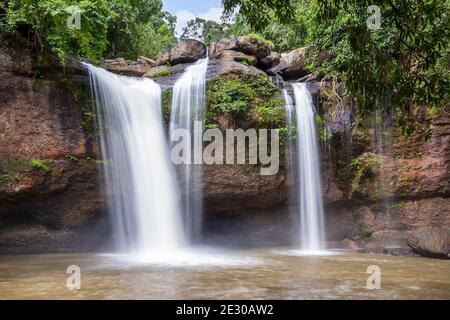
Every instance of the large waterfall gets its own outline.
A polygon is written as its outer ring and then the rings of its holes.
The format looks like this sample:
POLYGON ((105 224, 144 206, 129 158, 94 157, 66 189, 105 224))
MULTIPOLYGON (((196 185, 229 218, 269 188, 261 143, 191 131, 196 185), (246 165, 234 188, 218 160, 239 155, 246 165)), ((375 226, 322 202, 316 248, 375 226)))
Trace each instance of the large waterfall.
POLYGON ((183 140, 185 154, 183 156, 185 160, 177 169, 179 180, 181 186, 182 206, 184 224, 187 237, 190 242, 198 242, 202 230, 202 171, 201 167, 202 159, 202 128, 201 123, 203 116, 205 105, 205 95, 206 73, 208 65, 208 57, 188 67, 184 73, 176 82, 173 89, 173 94, 170 127, 170 134, 172 138, 177 129, 184 129, 191 134, 189 141, 183 140))
POLYGON ((102 156, 105 160, 104 172, 109 200, 109 209, 112 214, 115 241, 121 249, 128 252, 136 251, 151 255, 158 254, 169 254, 184 244, 184 233, 181 221, 177 189, 172 165, 169 156, 169 152, 161 114, 161 89, 154 81, 144 78, 140 79, 118 76, 91 65, 85 64, 89 71, 93 96, 96 106, 100 129, 100 140, 102 156))
POLYGON ((285 93, 288 128, 296 128, 295 145, 292 145, 288 153, 290 156, 288 159, 292 175, 294 175, 294 194, 295 206, 299 212, 300 234, 300 243, 301 249, 307 252, 314 252, 319 251, 323 248, 324 238, 323 205, 321 183, 320 163, 316 129, 314 117, 314 109, 312 97, 306 83, 295 83, 293 86, 295 101, 295 107, 289 96, 285 93), (296 159, 291 155, 296 153, 296 159))

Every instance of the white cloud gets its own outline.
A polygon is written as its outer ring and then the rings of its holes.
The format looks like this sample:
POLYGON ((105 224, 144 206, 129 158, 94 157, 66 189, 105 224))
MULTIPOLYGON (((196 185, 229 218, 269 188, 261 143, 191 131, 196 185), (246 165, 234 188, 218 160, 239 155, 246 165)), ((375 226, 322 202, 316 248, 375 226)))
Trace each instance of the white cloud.
POLYGON ((212 20, 220 23, 220 19, 222 15, 222 9, 220 8, 210 8, 207 12, 201 13, 200 13, 196 16, 191 12, 187 10, 182 10, 175 13, 175 15, 177 18, 177 22, 175 30, 176 34, 177 37, 181 36, 183 27, 186 27, 188 21, 189 21, 196 18, 197 17, 207 20, 212 20))
POLYGON ((201 13, 197 16, 206 20, 212 20, 218 22, 220 22, 222 14, 222 9, 220 8, 211 8, 205 13, 201 13))

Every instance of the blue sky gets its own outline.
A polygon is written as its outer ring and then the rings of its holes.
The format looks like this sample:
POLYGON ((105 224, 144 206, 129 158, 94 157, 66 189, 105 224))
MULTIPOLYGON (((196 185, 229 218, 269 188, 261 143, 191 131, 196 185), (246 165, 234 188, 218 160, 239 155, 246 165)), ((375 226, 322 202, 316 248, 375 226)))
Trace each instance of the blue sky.
POLYGON ((188 21, 196 17, 200 17, 204 19, 209 20, 220 21, 220 17, 222 13, 221 0, 163 0, 163 5, 164 9, 172 14, 177 16, 177 21, 176 32, 179 37, 182 32, 182 28, 185 27, 188 21))

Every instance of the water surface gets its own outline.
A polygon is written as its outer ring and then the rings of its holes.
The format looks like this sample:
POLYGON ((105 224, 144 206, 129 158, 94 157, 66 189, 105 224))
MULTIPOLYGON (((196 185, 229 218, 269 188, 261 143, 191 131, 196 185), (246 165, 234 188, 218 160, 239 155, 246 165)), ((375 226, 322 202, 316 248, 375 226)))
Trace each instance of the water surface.
POLYGON ((201 248, 201 250, 179 254, 171 257, 157 257, 127 256, 112 254, 43 254, 0 257, 0 299, 450 299, 450 261, 417 257, 402 257, 362 254, 340 251, 325 255, 309 256, 288 248, 221 251, 201 248), (70 265, 78 265, 81 269, 81 290, 66 289, 66 268, 70 265), (368 275, 366 271, 369 265, 378 265, 381 270, 381 290, 370 290, 366 288, 368 275))

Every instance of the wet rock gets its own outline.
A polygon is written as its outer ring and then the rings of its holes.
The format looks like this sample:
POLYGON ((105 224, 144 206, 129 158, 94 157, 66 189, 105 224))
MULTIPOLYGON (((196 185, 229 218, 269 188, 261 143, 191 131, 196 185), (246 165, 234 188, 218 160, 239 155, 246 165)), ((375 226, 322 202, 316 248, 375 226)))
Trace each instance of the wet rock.
POLYGON ((287 198, 287 193, 285 172, 280 171, 277 175, 265 176, 259 174, 259 168, 255 168, 249 173, 249 169, 242 165, 206 165, 203 169, 204 194, 205 208, 208 213, 223 213, 242 212, 247 210, 256 209, 266 211, 283 204, 287 198))
POLYGON ((167 64, 174 65, 182 63, 186 63, 193 62, 200 59, 205 57, 206 53, 206 46, 201 42, 197 40, 191 39, 182 40, 174 46, 167 50, 162 52, 157 56, 156 61, 158 65, 163 65, 167 64))
MULTIPOLYGON (((19 253, 44 252, 46 247, 50 251, 75 250, 83 229, 102 216, 106 201, 99 182, 99 165, 92 161, 97 153, 96 143, 87 130, 88 119, 83 117, 83 112, 89 112, 90 103, 82 104, 83 98, 82 93, 89 95, 87 76, 69 73, 75 69, 67 68, 65 75, 70 81, 70 88, 64 87, 58 82, 40 79, 33 79, 30 74, 22 69, 12 68, 2 62, 0 69, 1 80, 0 85, 0 252, 19 253), (71 91, 80 94, 76 103, 72 96, 71 91), (69 247, 68 242, 74 244, 69 247)), ((90 244, 97 243, 99 237, 90 244)), ((10 57, 2 61, 15 59, 10 57)))
POLYGON ((412 232, 408 239, 408 244, 413 250, 422 255, 431 257, 449 259, 450 247, 450 229, 446 228, 438 227, 427 227, 425 228, 421 228, 412 232))
POLYGON ((265 74, 264 72, 257 68, 252 66, 247 66, 237 62, 228 60, 219 60, 219 63, 217 73, 213 77, 217 77, 234 74, 232 75, 243 76, 249 74, 257 75, 260 74, 265 74))
POLYGON ((258 63, 258 67, 259 67, 264 70, 270 69, 273 68, 280 63, 281 58, 281 54, 280 54, 276 52, 271 52, 269 55, 263 58, 259 59, 258 63))
POLYGON ((306 47, 302 47, 285 54, 282 54, 279 63, 275 67, 271 68, 268 72, 275 75, 279 75, 286 79, 297 79, 307 75, 309 72, 306 70, 308 54, 310 51, 310 49, 306 47))
POLYGON ((150 59, 145 59, 141 58, 136 61, 126 60, 122 58, 102 60, 101 67, 111 72, 123 75, 140 77, 149 71, 152 66, 154 65, 150 59))
POLYGON ((258 37, 254 36, 235 36, 233 37, 222 38, 210 44, 209 51, 210 56, 214 58, 219 58, 223 51, 227 50, 231 50, 241 52, 248 55, 252 55, 259 59, 265 58, 270 54, 271 50, 271 45, 266 41, 258 37))
POLYGON ((348 249, 354 250, 358 250, 359 248, 358 244, 354 241, 349 239, 344 239, 342 242, 342 244, 343 248, 348 249))
POLYGON ((226 60, 240 62, 249 65, 256 65, 257 61, 257 60, 254 56, 245 54, 241 52, 232 50, 223 50, 223 51, 218 54, 217 54, 216 58, 226 60))
POLYGON ((146 77, 151 78, 156 78, 169 76, 173 74, 173 72, 171 68, 167 66, 160 66, 152 68, 147 72, 147 73, 142 76, 146 77))

